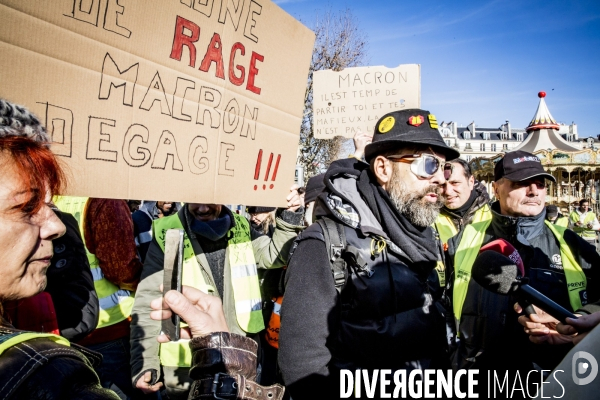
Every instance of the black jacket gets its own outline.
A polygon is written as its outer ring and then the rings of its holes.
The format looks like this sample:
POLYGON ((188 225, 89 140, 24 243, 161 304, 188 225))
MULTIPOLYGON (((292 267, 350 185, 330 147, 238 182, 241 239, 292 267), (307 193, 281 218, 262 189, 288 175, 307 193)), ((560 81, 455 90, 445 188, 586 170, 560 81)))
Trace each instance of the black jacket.
MULTIPOLYGON (((287 270, 285 292, 281 312, 279 362, 286 386, 293 400, 320 398, 337 398, 339 394, 339 369, 394 369, 447 368, 445 310, 441 303, 444 292, 434 268, 436 262, 429 262, 425 265, 414 265, 404 252, 388 241, 385 250, 378 254, 371 254, 372 239, 379 224, 356 189, 357 174, 369 166, 352 159, 335 161, 324 179, 331 179, 331 189, 320 197, 317 216, 327 215, 336 221, 345 231, 347 243, 358 250, 367 267, 361 269, 356 263, 348 266, 349 277, 339 296, 335 287, 328 254, 319 224, 313 224, 299 236, 287 270)), ((380 238, 388 235, 380 230, 380 238)))
MULTIPOLYGON (((118 396, 110 390, 102 388, 98 377, 94 370, 102 361, 102 356, 96 353, 73 344, 69 347, 55 343, 47 338, 31 339, 16 345, 5 351, 0 357, 0 398, 5 399, 42 400, 51 400, 74 399, 89 400, 104 399, 119 400, 118 396)), ((0 339, 18 331, 6 324, 0 324, 0 339)))
MULTIPOLYGON (((531 343, 517 320, 518 316, 513 310, 513 306, 518 299, 514 296, 503 296, 487 291, 471 279, 462 312, 460 327, 460 342, 454 355, 453 362, 455 368, 472 368, 504 370, 531 370, 534 362, 543 369, 553 369, 570 349, 570 345, 549 347, 531 343)), ((512 244, 520 253, 530 285, 570 311, 574 311, 570 304, 565 277, 560 260, 560 250, 558 242, 548 227, 544 224, 545 210, 538 216, 515 218, 499 214, 499 203, 492 204, 492 222, 486 231, 483 245, 497 238, 503 238, 512 244)), ((566 230, 564 238, 587 277, 587 297, 590 302, 600 299, 600 257, 593 247, 570 230, 566 230)), ((456 249, 462 237, 461 233, 449 241, 447 261, 453 261, 456 249)))
POLYGON ((60 238, 53 240, 54 254, 47 272, 47 284, 46 291, 51 295, 54 305, 61 335, 73 342, 77 342, 93 331, 97 326, 99 315, 99 304, 85 248, 76 219, 70 214, 55 210, 56 214, 66 226, 66 233, 60 238))

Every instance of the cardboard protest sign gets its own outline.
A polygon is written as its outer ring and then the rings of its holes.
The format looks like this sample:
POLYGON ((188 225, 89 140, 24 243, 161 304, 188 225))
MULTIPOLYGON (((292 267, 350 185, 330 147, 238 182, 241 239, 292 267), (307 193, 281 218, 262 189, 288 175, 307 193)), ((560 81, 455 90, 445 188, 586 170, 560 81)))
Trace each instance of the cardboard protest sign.
POLYGON ((392 69, 383 66, 347 68, 340 72, 329 70, 315 71, 313 75, 313 119, 314 137, 321 139, 330 139, 336 136, 351 138, 358 132, 374 132, 376 121, 385 114, 392 111, 411 108, 420 108, 420 64, 405 64, 392 69))
POLYGON ((0 0, 0 96, 29 108, 44 122, 53 139, 52 149, 68 164, 71 176, 69 194, 95 197, 282 206, 293 178, 307 76, 314 39, 313 33, 269 0, 0 0))

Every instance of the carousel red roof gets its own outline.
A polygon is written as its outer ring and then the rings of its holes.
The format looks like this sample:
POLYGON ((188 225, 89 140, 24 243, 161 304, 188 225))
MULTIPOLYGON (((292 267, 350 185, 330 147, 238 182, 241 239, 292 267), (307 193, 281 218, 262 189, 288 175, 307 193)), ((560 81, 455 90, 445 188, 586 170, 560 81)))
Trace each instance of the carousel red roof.
POLYGON ((544 129, 552 129, 559 130, 559 126, 550 113, 544 99, 546 95, 544 91, 538 93, 538 97, 541 98, 535 115, 526 129, 527 132, 544 129))

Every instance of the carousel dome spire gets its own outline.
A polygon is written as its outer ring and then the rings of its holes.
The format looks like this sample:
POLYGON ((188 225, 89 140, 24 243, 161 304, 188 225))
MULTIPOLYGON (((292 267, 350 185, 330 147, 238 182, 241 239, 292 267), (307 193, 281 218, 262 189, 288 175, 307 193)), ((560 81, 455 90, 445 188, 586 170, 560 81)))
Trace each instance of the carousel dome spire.
POLYGON ((546 95, 544 91, 538 93, 538 97, 541 98, 535 115, 526 129, 527 132, 544 129, 552 129, 559 130, 559 126, 550 113, 544 99, 546 95))

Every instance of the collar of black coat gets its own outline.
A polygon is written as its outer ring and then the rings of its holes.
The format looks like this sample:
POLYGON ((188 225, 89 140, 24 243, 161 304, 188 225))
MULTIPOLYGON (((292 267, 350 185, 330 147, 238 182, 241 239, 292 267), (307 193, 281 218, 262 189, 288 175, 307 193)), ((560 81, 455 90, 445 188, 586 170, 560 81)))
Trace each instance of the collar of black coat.
POLYGON ((515 239, 521 244, 529 246, 529 241, 537 237, 543 233, 545 225, 545 208, 543 208, 541 213, 535 216, 529 217, 513 217, 500 214, 500 206, 498 200, 491 205, 492 215, 492 220, 491 225, 496 237, 502 238, 512 243, 515 239))
POLYGON ((355 159, 344 159, 333 162, 325 175, 324 182, 326 187, 323 193, 319 196, 315 216, 328 215, 354 229, 359 229, 366 236, 379 236, 389 241, 407 258, 413 263, 437 261, 439 257, 439 251, 435 244, 432 227, 415 227, 406 217, 398 213, 385 191, 377 184, 376 180, 369 170, 369 165, 355 159))

